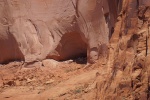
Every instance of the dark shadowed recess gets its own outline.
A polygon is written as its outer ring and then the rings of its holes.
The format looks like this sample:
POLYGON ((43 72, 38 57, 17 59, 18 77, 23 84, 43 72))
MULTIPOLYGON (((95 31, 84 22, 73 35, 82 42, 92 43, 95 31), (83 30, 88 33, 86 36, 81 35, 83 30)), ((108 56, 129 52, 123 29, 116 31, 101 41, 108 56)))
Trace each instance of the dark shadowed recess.
POLYGON ((87 45, 83 40, 81 37, 81 35, 77 32, 72 32, 68 33, 65 33, 62 37, 59 44, 56 49, 56 50, 58 53, 58 55, 49 56, 46 58, 52 58, 59 61, 71 60, 71 59, 78 63, 86 63, 87 61, 85 60, 87 56, 87 45))
POLYGON ((14 35, 12 35, 8 33, 8 35, 7 39, 1 39, 0 42, 0 48, 4 48, 2 49, 0 49, 1 54, 0 57, 0 62, 4 62, 0 64, 6 64, 12 61, 14 61, 15 58, 15 61, 24 61, 25 60, 23 55, 19 48, 19 47, 16 41, 13 36, 14 35))

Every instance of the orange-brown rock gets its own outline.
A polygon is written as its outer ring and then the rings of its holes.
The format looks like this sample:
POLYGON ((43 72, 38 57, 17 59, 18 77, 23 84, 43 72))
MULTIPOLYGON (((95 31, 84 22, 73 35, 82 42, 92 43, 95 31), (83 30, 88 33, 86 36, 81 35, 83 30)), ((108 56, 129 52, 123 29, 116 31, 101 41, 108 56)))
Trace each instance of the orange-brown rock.
POLYGON ((26 62, 40 61, 47 58, 51 58, 57 60, 64 60, 74 58, 83 55, 87 54, 89 63, 94 63, 98 58, 103 56, 107 57, 107 48, 109 40, 109 35, 113 29, 116 20, 118 9, 116 6, 118 0, 114 0, 114 2, 105 0, 0 0, 0 59, 0 63, 4 63, 13 60, 23 60, 26 62))
POLYGON ((149 100, 150 98, 149 92, 150 87, 150 83, 149 76, 150 78, 149 65, 150 59, 149 54, 150 40, 149 42, 150 33, 149 28, 150 30, 150 0, 123 0, 122 8, 121 12, 118 17, 118 22, 116 23, 114 32, 110 40, 110 44, 109 59, 107 65, 108 66, 107 73, 107 79, 103 81, 104 82, 100 81, 99 80, 97 90, 100 92, 96 95, 98 96, 99 100, 149 100))
POLYGON ((58 100, 88 100, 113 100, 150 100, 150 21, 150 0, 0 0, 1 5, 0 12, 0 61, 1 63, 12 60, 24 60, 32 63, 14 62, 7 65, 0 65, 0 99, 5 100, 27 100, 47 100, 51 99, 58 100), (64 60, 80 56, 86 54, 87 51, 88 62, 92 63, 99 59, 94 65, 77 64, 76 62, 84 62, 85 58, 80 57, 73 62, 73 60, 68 60, 64 62, 57 62, 56 60, 64 60), (41 62, 34 62, 38 60, 44 60, 41 62), (45 58, 51 58, 55 60, 50 60, 45 58), (12 86, 21 86, 24 88, 16 87, 12 86), (34 87, 27 87, 32 86, 34 87))

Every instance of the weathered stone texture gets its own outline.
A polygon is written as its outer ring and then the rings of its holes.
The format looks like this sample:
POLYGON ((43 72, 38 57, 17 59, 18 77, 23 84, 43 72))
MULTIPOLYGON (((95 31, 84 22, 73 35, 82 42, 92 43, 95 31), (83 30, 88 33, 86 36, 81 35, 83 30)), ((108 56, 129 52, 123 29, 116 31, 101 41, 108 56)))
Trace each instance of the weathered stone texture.
POLYGON ((104 55, 104 51, 108 52, 107 48, 109 41, 109 33, 111 36, 111 33, 115 24, 117 16, 117 12, 119 11, 117 7, 117 1, 114 2, 105 0, 0 0, 0 59, 0 63, 7 62, 13 60, 24 60, 27 62, 40 61, 47 58, 51 58, 57 60, 64 60, 87 54, 89 63, 94 63, 100 57, 106 56, 107 59, 107 55, 104 55))

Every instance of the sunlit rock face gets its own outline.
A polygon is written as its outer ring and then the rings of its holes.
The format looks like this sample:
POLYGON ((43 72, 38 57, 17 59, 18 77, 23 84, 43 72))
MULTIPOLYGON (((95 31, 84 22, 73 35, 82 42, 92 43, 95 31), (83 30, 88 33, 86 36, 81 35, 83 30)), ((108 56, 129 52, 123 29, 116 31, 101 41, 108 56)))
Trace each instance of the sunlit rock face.
MULTIPOLYGON (((115 23, 117 19, 117 15, 121 8, 121 1, 117 0, 0 0, 0 63, 3 63, 16 60, 22 60, 26 62, 41 61, 41 60, 49 58, 57 60, 64 60, 74 58, 83 55, 87 55, 88 61, 90 63, 94 63, 98 59, 106 59, 108 52, 108 47, 109 39, 114 28, 115 23)), ((146 3, 150 1, 146 0, 148 1, 146 3)))
POLYGON ((122 9, 117 19, 119 19, 118 20, 115 26, 114 32, 110 40, 109 59, 107 65, 108 69, 107 70, 107 77, 105 78, 101 77, 100 76, 98 85, 99 84, 97 88, 99 92, 97 96, 98 96, 98 100, 122 100, 120 99, 129 100, 150 100, 150 93, 149 95, 150 87, 150 0, 122 0, 123 2, 122 9))

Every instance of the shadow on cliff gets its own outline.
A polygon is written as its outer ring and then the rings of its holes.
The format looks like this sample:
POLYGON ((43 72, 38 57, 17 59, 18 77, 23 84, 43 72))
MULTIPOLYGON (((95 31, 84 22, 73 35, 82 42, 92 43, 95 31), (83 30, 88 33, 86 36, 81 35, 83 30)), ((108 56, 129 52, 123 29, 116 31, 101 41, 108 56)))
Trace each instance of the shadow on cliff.
POLYGON ((0 54, 1 52, 0 58, 0 62, 2 62, 2 64, 6 64, 12 61, 24 61, 25 60, 23 55, 19 48, 17 41, 15 39, 12 34, 8 33, 6 34, 8 34, 7 38, 1 39, 0 42, 0 48, 2 48, 4 49, 0 49, 0 54))

